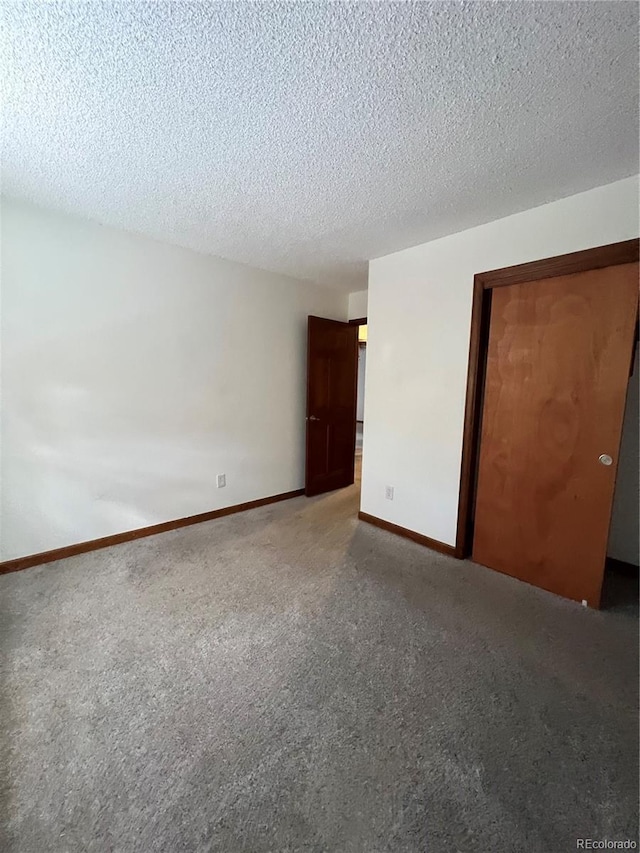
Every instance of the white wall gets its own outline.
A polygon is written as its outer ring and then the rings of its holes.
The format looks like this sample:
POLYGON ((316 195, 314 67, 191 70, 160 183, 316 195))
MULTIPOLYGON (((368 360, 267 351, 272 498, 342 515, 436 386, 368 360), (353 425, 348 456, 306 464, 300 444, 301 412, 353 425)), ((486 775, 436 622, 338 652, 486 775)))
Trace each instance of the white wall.
POLYGON ((347 319, 347 295, 8 200, 2 206, 2 472, 1 559, 8 559, 296 489, 303 486, 306 314, 347 319), (226 473, 227 487, 216 489, 216 473, 226 473))
POLYGON ((616 483, 609 541, 608 555, 616 559, 636 565, 640 565, 640 484, 639 480, 640 462, 640 424, 639 420, 640 404, 639 386, 640 378, 640 352, 636 348, 634 372, 630 380, 625 409, 625 416, 616 483))
POLYGON ((348 301, 348 319, 359 319, 367 317, 368 290, 349 293, 348 301))
POLYGON ((475 273, 638 237, 638 178, 630 178, 369 262, 368 317, 369 335, 366 382, 367 420, 364 441, 361 507, 364 511, 450 545, 455 544, 473 281, 475 273), (395 486, 393 503, 384 498, 385 484, 395 486))

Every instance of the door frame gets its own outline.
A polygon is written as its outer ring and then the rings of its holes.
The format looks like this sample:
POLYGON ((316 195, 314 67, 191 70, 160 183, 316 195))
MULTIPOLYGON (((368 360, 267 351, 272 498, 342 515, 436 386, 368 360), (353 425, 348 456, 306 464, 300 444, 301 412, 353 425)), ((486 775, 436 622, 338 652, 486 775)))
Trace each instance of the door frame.
POLYGON ((492 288, 526 283, 548 278, 618 265, 638 262, 640 257, 640 239, 632 239, 621 242, 476 274, 474 281, 463 439, 455 556, 462 559, 470 556, 473 537, 474 507, 477 485, 476 477, 479 448, 483 397, 489 336, 492 288))
MULTIPOLYGON (((306 497, 313 497, 319 494, 324 494, 335 489, 329 489, 318 491, 310 487, 309 475, 311 451, 311 441, 309 421, 313 419, 310 414, 310 396, 309 367, 311 359, 311 346, 310 321, 313 320, 336 324, 341 326, 348 327, 355 324, 347 321, 313 315, 307 315, 307 347, 306 364, 305 445, 304 492, 306 497)), ((357 379, 358 361, 357 330, 356 332, 356 344, 353 365, 353 377, 354 381, 353 394, 353 407, 354 417, 352 435, 351 482, 334 488, 342 488, 353 484, 355 472, 356 424, 355 417, 357 406, 357 379)))
MULTIPOLYGON (((354 319, 348 321, 349 325, 354 325, 358 326, 363 325, 368 325, 367 317, 354 319)), ((360 342, 358 339, 358 357, 360 353, 360 348, 364 346, 366 349, 366 342, 360 342)), ((357 376, 359 357, 356 363, 356 401, 357 399, 357 394, 358 390, 357 383, 357 376)), ((357 419, 357 403, 356 406, 356 424, 364 422, 357 419)), ((355 454, 355 443, 354 445, 354 456, 355 454)), ((356 431, 357 434, 357 428, 356 431)), ((356 438, 357 441, 357 435, 356 438)))

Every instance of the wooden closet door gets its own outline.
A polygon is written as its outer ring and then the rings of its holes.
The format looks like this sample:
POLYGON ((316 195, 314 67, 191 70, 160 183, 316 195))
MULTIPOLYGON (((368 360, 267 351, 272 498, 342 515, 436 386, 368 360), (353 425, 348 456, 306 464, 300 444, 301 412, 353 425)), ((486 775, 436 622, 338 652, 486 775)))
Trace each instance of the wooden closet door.
POLYGON ((638 306, 638 263, 633 263, 493 289, 476 495, 472 560, 560 595, 599 607, 624 410, 638 306))

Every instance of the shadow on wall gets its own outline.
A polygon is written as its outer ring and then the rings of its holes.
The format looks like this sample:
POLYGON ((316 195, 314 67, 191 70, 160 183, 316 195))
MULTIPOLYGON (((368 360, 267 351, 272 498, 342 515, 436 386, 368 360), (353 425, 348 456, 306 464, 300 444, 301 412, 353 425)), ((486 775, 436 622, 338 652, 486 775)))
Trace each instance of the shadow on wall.
POLYGON ((243 480, 260 484, 260 466, 254 457, 256 441, 245 435, 243 425, 252 423, 250 401, 238 395, 228 371, 226 387, 216 380, 214 365, 210 365, 211 391, 193 376, 191 361, 203 357, 188 329, 158 334, 158 321, 154 318, 145 334, 145 324, 133 321, 70 336, 64 346, 42 343, 22 348, 3 384, 5 416, 4 437, 11 452, 4 461, 4 481, 11 483, 11 494, 3 494, 2 560, 209 510, 250 498, 236 499, 234 484, 219 492, 214 478, 222 457, 228 472, 252 472, 243 480), (140 356, 136 362, 130 362, 131 352, 140 356), (230 412, 235 429, 230 429, 230 412))

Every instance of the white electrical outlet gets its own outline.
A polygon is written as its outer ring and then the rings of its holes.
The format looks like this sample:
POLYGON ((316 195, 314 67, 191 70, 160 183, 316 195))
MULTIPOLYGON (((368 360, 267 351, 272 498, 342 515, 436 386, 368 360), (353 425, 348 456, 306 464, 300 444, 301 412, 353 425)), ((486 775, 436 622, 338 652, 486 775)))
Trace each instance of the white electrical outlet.
POLYGON ((220 474, 218 475, 217 476, 217 488, 221 488, 226 486, 226 475, 224 474, 220 474))
POLYGON ((388 484, 385 488, 385 498, 392 501, 394 498, 394 487, 388 484))

